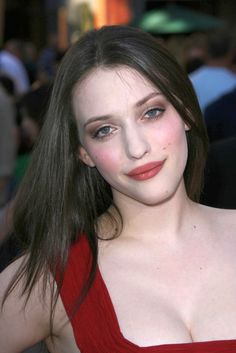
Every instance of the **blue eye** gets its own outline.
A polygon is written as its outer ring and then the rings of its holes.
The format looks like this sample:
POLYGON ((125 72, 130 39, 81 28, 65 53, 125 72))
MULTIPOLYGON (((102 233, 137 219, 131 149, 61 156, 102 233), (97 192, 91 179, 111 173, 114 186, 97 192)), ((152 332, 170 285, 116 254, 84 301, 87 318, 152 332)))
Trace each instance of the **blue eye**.
POLYGON ((163 108, 154 108, 149 110, 145 113, 144 117, 150 119, 150 120, 154 119, 153 120, 159 117, 161 114, 162 112, 163 114, 164 110, 163 108))
POLYGON ((101 139, 111 134, 112 132, 112 128, 109 126, 105 126, 100 128, 94 133, 93 138, 96 138, 101 139))

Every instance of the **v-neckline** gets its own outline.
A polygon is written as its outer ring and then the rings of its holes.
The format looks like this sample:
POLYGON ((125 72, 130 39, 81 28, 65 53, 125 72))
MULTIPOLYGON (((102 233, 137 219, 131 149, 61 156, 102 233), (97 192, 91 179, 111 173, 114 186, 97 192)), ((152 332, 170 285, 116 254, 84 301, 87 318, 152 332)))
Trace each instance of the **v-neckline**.
POLYGON ((136 344, 125 338, 120 328, 117 315, 107 286, 104 280, 101 272, 98 265, 97 267, 97 280, 101 283, 99 283, 102 290, 102 293, 105 304, 109 309, 105 311, 110 314, 110 318, 115 330, 117 334, 123 342, 131 348, 136 349, 136 351, 152 353, 165 352, 189 352, 190 347, 191 345, 191 352, 195 352, 195 348, 197 353, 202 348, 206 348, 210 349, 206 352, 216 352, 211 349, 218 348, 218 349, 231 344, 235 343, 235 350, 236 348, 236 339, 222 340, 200 341, 180 343, 163 344, 148 346, 140 346, 136 344))

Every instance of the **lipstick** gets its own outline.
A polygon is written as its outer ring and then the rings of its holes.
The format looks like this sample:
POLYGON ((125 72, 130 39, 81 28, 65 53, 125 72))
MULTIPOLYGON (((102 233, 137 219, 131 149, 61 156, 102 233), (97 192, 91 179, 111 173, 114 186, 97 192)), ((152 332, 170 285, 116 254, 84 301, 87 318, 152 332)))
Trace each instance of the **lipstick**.
POLYGON ((131 178, 140 181, 149 179, 157 175, 162 168, 164 164, 165 160, 161 161, 148 163, 142 166, 136 168, 130 171, 127 175, 131 178))

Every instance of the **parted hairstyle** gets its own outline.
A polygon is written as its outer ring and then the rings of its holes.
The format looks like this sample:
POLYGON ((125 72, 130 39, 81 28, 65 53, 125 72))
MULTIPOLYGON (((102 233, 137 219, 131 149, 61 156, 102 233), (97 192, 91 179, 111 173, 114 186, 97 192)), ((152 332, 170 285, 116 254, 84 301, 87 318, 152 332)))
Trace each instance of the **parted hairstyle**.
POLYGON ((96 168, 91 168, 84 164, 78 157, 78 149, 80 145, 78 130, 72 106, 72 99, 75 88, 95 69, 100 67, 113 68, 124 66, 134 69, 142 75, 159 89, 174 107, 190 129, 186 132, 188 145, 188 158, 184 176, 187 193, 192 200, 198 200, 200 191, 207 148, 207 136, 197 99, 186 73, 168 51, 151 35, 136 28, 125 26, 105 26, 98 30, 93 30, 86 33, 75 43, 71 46, 63 58, 58 69, 53 88, 46 120, 36 147, 33 153, 31 164, 17 195, 14 219, 14 229, 17 236, 21 238, 28 255, 13 281, 10 290, 14 289, 14 284, 24 275, 26 279, 24 290, 29 295, 38 278, 42 274, 46 284, 49 273, 61 272, 59 290, 63 276, 63 270, 66 263, 69 248, 78 239, 81 234, 85 234, 90 245, 93 258, 89 279, 85 286, 83 298, 91 285, 96 271, 97 259, 97 246, 96 223, 99 216, 107 211, 113 202, 110 186, 99 173, 96 168))

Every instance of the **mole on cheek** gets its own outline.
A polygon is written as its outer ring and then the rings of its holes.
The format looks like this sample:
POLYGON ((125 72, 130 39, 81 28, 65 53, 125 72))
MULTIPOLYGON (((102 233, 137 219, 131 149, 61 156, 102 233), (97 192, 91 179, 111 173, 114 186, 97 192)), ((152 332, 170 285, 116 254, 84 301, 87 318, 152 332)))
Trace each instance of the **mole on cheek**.
POLYGON ((162 150, 166 150, 170 145, 171 147, 171 143, 168 143, 166 147, 165 145, 162 149, 162 150))

